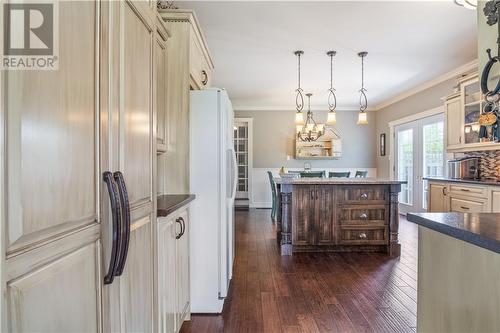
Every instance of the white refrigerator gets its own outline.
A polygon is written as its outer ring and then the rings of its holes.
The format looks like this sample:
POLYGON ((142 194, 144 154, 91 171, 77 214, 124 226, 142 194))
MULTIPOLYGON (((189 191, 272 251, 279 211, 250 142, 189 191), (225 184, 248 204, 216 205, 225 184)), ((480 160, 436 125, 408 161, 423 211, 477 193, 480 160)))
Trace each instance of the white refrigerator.
POLYGON ((228 293, 229 283, 232 276, 234 253, 234 203, 237 181, 237 164, 234 149, 234 116, 232 106, 226 91, 222 89, 213 88, 199 91, 191 91, 190 96, 190 192, 196 195, 196 199, 190 206, 190 256, 191 313, 221 313, 224 301, 228 293))

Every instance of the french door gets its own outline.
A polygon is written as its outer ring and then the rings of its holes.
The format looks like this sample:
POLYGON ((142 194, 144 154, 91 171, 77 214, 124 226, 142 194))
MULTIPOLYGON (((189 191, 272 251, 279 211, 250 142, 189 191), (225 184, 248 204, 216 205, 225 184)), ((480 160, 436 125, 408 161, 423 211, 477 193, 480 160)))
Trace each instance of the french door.
POLYGON ((407 123, 395 127, 395 178, 401 180, 407 181, 407 184, 403 184, 399 195, 400 209, 401 213, 416 212, 422 212, 427 210, 428 183, 424 178, 429 177, 440 177, 444 176, 445 153, 444 146, 444 114, 440 114, 407 123))

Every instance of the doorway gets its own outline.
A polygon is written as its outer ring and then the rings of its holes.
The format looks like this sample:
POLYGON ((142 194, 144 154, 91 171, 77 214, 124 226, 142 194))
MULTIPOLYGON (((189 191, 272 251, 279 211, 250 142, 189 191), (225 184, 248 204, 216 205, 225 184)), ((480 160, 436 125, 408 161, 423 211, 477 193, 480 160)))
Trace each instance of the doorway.
POLYGON ((238 173, 237 188, 235 202, 235 209, 248 210, 250 205, 252 172, 252 128, 253 118, 235 118, 234 125, 234 148, 237 164, 237 175, 238 173))
POLYGON ((401 213, 405 214, 409 212, 425 212, 427 209, 428 187, 428 181, 423 178, 429 177, 445 177, 445 169, 444 124, 444 116, 442 113, 432 116, 405 123, 394 127, 394 148, 395 158, 394 173, 395 179, 403 180, 407 181, 407 184, 402 184, 399 199, 400 204, 399 207, 401 213))

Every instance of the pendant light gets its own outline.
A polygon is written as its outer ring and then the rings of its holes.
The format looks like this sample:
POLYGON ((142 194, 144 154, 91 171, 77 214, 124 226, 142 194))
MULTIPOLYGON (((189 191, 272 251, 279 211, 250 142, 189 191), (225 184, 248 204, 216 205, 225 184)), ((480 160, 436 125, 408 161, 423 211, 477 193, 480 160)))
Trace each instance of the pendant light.
POLYGON ((300 64, 301 57, 304 53, 304 51, 298 50, 293 53, 297 56, 298 62, 298 86, 296 90, 296 100, 295 98, 296 105, 296 109, 297 111, 295 115, 295 122, 297 126, 297 130, 299 130, 299 126, 303 125, 304 123, 303 113, 302 112, 304 105, 303 91, 301 87, 301 74, 300 70, 301 70, 300 64))
POLYGON ((367 55, 368 53, 364 51, 363 52, 359 52, 358 55, 361 59, 361 67, 362 71, 361 82, 360 97, 359 101, 360 105, 360 111, 358 115, 358 119, 357 124, 360 125, 367 125, 368 123, 366 110, 368 106, 368 104, 367 97, 365 92, 367 91, 364 87, 364 59, 367 55))
POLYGON ((468 9, 475 10, 476 10, 477 6, 477 0, 457 0, 453 1, 458 5, 464 7, 468 9))
POLYGON ((336 106, 337 102, 335 93, 335 89, 333 87, 333 58, 336 54, 336 51, 328 51, 327 54, 330 58, 330 87, 328 91, 328 101, 327 99, 329 111, 327 117, 327 125, 335 125, 336 123, 336 106))

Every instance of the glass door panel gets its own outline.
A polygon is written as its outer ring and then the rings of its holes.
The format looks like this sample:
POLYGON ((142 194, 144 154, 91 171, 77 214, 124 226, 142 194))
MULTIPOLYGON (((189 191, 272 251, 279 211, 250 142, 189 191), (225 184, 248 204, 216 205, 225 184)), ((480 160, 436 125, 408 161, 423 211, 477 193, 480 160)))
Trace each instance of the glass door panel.
POLYGON ((235 122, 234 133, 234 148, 236 156, 237 163, 238 181, 236 197, 240 199, 244 199, 248 198, 248 123, 244 122, 235 122))
POLYGON ((397 175, 399 180, 407 181, 407 184, 402 184, 401 191, 399 197, 399 202, 409 206, 413 206, 413 195, 414 163, 413 128, 403 129, 397 131, 397 175))
MULTIPOLYGON (((444 145, 444 121, 441 119, 435 119, 434 117, 425 123, 422 128, 422 138, 423 142, 422 163, 423 163, 422 170, 423 170, 422 174, 423 178, 430 177, 444 177, 444 162, 445 158, 444 145)), ((422 204, 421 206, 422 210, 427 210, 428 188, 428 181, 422 179, 422 204)))

